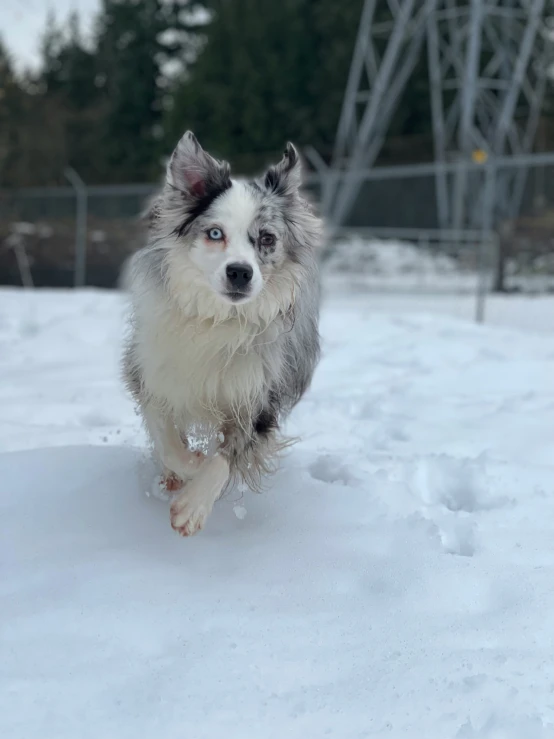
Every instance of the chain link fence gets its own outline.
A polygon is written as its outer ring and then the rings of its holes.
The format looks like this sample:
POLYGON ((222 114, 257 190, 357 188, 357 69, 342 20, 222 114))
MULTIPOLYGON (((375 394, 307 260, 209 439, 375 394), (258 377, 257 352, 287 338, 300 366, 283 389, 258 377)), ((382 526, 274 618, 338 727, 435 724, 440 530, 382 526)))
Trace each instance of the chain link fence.
POLYGON ((144 185, 93 187, 86 188, 86 217, 83 240, 79 237, 78 206, 77 194, 73 188, 40 188, 0 193, 0 284, 24 284, 29 281, 29 275, 23 275, 21 269, 21 257, 27 261, 32 284, 36 286, 72 286, 90 285, 102 287, 116 286, 122 265, 129 255, 140 245, 141 235, 139 216, 148 197, 155 192, 157 185, 144 185), (81 260, 84 269, 77 269, 81 260))
MULTIPOLYGON (((380 168, 349 175, 360 178, 359 191, 350 212, 346 230, 355 239, 359 251, 362 237, 367 243, 368 269, 375 261, 372 246, 376 239, 385 239, 389 245, 401 241, 418 249, 422 256, 418 266, 414 263, 410 268, 413 280, 402 280, 407 289, 441 287, 445 283, 429 269, 429 259, 437 255, 451 256, 467 277, 467 265, 473 260, 476 269, 484 273, 478 278, 492 290, 506 292, 554 292, 554 154, 536 154, 523 157, 502 158, 485 164, 465 163, 435 164, 380 168), (466 178, 467 189, 473 197, 455 203, 456 183, 461 174, 466 178), (466 227, 452 228, 451 223, 456 221, 456 208, 461 204, 461 221, 466 227), (491 200, 490 218, 487 218, 484 206, 487 195, 491 200), (474 244, 483 241, 481 252, 474 244), (425 244, 426 240, 434 244, 430 250, 425 244)), ((321 170, 310 176, 309 184, 317 198, 325 202, 327 182, 338 176, 333 170, 321 170)), ((364 261, 356 256, 357 273, 364 268, 364 261)), ((337 243, 330 245, 329 253, 332 257, 337 243)), ((334 234, 345 234, 344 227, 334 234)))
MULTIPOLYGON (((495 233, 473 228, 456 230, 440 228, 437 167, 432 165, 373 169, 363 173, 360 190, 346 224, 335 231, 326 251, 326 270, 354 281, 364 280, 372 290, 474 291, 478 299, 491 290, 539 292, 554 291, 554 155, 527 157, 525 168, 514 161, 501 167, 521 188, 519 218, 501 220, 495 233)), ((89 285, 108 287, 116 286, 123 262, 142 243, 138 217, 146 201, 157 190, 158 184, 87 187, 84 231, 79 238, 77 191, 72 187, 30 189, 0 193, 0 284, 55 286, 89 285)), ((329 170, 325 174, 313 172, 307 177, 306 188, 313 200, 320 201, 325 197, 325 177, 338 175, 329 170)))

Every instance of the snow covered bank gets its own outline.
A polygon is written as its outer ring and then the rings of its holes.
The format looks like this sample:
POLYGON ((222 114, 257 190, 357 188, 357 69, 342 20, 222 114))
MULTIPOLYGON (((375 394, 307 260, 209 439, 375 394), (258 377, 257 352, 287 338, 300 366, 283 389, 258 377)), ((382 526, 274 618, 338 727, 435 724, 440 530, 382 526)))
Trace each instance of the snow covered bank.
POLYGON ((329 295, 323 315, 324 357, 310 393, 292 416, 287 430, 302 437, 263 496, 234 492, 219 503, 204 533, 186 542, 170 531, 167 504, 151 495, 154 471, 145 454, 143 433, 117 378, 117 364, 122 304, 114 292, 0 293, 0 522, 1 558, 0 735, 14 739, 151 739, 243 739, 401 737, 436 739, 544 739, 554 736, 554 535, 554 313, 552 300, 494 302, 498 323, 517 322, 526 332, 499 326, 477 327, 449 316, 444 304, 383 305, 368 295, 329 295))
POLYGON ((328 275, 341 276, 377 288, 390 290, 408 288, 423 290, 431 288, 435 291, 447 291, 470 292, 475 290, 476 281, 475 262, 477 247, 469 244, 464 246, 465 261, 470 263, 464 268, 462 260, 458 260, 444 251, 445 245, 424 246, 391 239, 387 240, 368 239, 356 235, 337 240, 329 258, 325 265, 325 270, 328 275))
MULTIPOLYGON (((352 235, 337 240, 325 265, 325 272, 338 284, 369 288, 373 291, 454 294, 466 294, 475 292, 477 285, 478 242, 442 243, 435 241, 415 243, 390 238, 383 240, 352 235)), ((507 290, 528 294, 552 294, 554 290, 554 253, 538 253, 531 258, 530 252, 523 249, 516 258, 511 256, 507 259, 504 283, 507 290)), ((497 256, 488 246, 484 258, 487 266, 485 282, 491 289, 495 281, 494 275, 497 256)))

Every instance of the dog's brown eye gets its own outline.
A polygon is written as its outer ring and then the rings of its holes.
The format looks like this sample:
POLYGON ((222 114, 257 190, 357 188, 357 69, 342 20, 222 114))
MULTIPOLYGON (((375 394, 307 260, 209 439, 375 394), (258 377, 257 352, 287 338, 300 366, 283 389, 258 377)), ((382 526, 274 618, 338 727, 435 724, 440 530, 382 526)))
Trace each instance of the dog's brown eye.
POLYGON ((275 236, 272 234, 263 234, 260 239, 260 244, 263 246, 273 246, 275 243, 275 236))

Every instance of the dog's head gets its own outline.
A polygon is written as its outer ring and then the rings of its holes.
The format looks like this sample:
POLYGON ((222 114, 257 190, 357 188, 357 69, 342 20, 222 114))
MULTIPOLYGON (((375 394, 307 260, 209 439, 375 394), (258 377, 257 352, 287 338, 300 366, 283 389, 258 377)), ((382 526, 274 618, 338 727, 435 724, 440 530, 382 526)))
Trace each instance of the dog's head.
POLYGON ((279 279, 279 274, 295 270, 301 270, 307 251, 311 252, 319 238, 319 222, 304 199, 300 197, 301 167, 296 149, 289 143, 280 162, 269 168, 262 177, 252 181, 232 179, 229 165, 214 158, 204 151, 193 134, 187 131, 179 142, 169 161, 163 195, 155 203, 150 220, 154 238, 170 244, 170 270, 178 271, 186 282, 193 272, 195 284, 208 289, 222 302, 232 305, 240 305, 254 300, 268 284, 279 279), (287 263, 291 269, 283 270, 287 263))

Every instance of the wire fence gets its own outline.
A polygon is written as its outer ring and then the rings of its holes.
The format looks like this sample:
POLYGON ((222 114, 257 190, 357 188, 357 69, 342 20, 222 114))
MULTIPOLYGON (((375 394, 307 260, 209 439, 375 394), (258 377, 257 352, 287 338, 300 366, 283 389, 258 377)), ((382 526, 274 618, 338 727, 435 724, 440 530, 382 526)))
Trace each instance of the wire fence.
MULTIPOLYGON (((425 239, 435 242, 431 253, 452 256, 457 264, 467 263, 465 256, 477 253, 474 247, 475 239, 483 241, 482 258, 476 262, 476 269, 481 271, 479 280, 491 290, 506 292, 554 292, 554 153, 498 158, 481 165, 470 161, 380 168, 358 172, 341 173, 331 170, 320 170, 310 177, 309 186, 317 199, 325 203, 328 191, 337 194, 332 181, 346 177, 359 177, 361 182, 359 193, 349 214, 347 228, 350 233, 364 234, 367 240, 386 238, 389 242, 403 240, 420 247, 422 255, 429 254, 425 239), (422 239, 420 233, 429 235, 422 239)), ((427 288, 444 284, 440 278, 430 279, 425 259, 421 260, 423 280, 427 288)), ((412 285, 405 281, 406 289, 416 288, 415 279, 412 285)), ((329 249, 331 254, 336 247, 335 239, 329 249)))
MULTIPOLYGON (((354 174, 362 179, 360 191, 345 224, 333 230, 325 253, 327 269, 356 280, 364 279, 373 290, 473 291, 476 296, 476 315, 481 314, 485 295, 492 290, 540 292, 554 291, 554 155, 537 155, 518 159, 498 160, 487 167, 466 166, 470 187, 482 187, 492 165, 495 173, 493 196, 499 205, 518 197, 518 218, 496 217, 496 229, 472 226, 472 214, 465 213, 464 227, 446 228, 441 217, 441 182, 449 193, 460 170, 457 165, 425 165, 377 168, 354 174)), ((158 189, 158 184, 38 188, 0 193, 0 284, 114 287, 127 256, 136 250, 143 238, 138 218, 146 200, 158 189)), ((324 204, 330 178, 340 179, 344 174, 330 170, 309 173, 305 188, 313 199, 324 204)), ((474 224, 479 223, 479 213, 473 215, 474 224)))
POLYGON ((86 220, 83 225, 83 212, 79 213, 77 195, 72 187, 36 188, 0 193, 0 284, 19 284, 23 282, 17 255, 25 253, 30 268, 32 283, 37 286, 85 286, 112 287, 116 285, 122 265, 129 255, 140 245, 142 236, 138 218, 147 198, 157 190, 157 184, 123 186, 86 187, 86 220))

